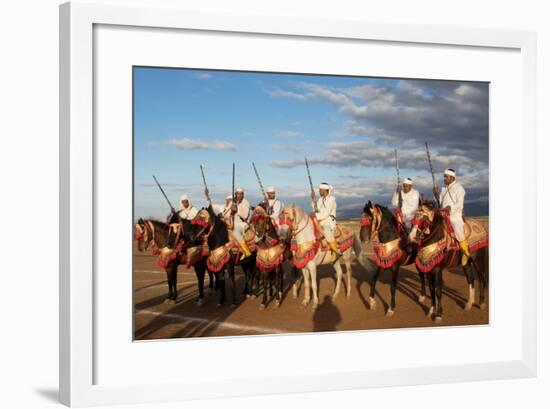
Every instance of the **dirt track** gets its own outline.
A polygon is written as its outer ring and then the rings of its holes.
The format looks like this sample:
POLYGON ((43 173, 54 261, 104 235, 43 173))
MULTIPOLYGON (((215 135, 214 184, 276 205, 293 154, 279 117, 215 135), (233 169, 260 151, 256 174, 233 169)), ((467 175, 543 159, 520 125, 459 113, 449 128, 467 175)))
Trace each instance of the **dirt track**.
MULTIPOLYGON (((217 307, 218 295, 208 289, 208 277, 205 282, 207 303, 201 308, 194 303, 198 294, 194 270, 180 266, 178 273, 178 303, 166 303, 167 288, 165 272, 156 266, 154 257, 149 254, 140 254, 136 250, 134 264, 135 340, 168 338, 244 335, 297 332, 348 330, 481 324, 488 324, 488 309, 480 310, 477 304, 469 311, 463 310, 468 290, 466 280, 461 269, 447 271, 444 277, 445 284, 443 292, 443 323, 437 324, 426 316, 430 302, 428 296, 422 305, 417 300, 420 284, 415 267, 408 267, 401 270, 399 285, 396 296, 397 308, 393 317, 385 317, 385 311, 390 298, 389 273, 382 273, 376 287, 378 304, 376 310, 369 310, 367 300, 370 289, 368 274, 355 260, 352 265, 353 269, 351 296, 348 300, 343 290, 334 302, 330 299, 335 286, 335 274, 331 265, 318 268, 319 308, 313 313, 311 306, 302 307, 303 288, 298 298, 293 300, 289 277, 285 277, 285 290, 281 307, 276 309, 273 302, 264 310, 259 309, 261 298, 241 300, 239 305, 232 307, 228 303, 222 307, 217 307)), ((244 282, 243 272, 237 268, 237 293, 241 295, 244 282)), ((478 299, 476 280, 476 303, 478 299)))

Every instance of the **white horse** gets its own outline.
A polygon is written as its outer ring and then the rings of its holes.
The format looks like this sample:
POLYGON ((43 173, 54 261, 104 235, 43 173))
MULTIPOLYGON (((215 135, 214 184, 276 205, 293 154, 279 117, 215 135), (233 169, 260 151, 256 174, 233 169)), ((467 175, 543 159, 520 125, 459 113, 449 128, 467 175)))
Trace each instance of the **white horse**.
MULTIPOLYGON (((315 235, 315 230, 314 222, 308 214, 297 205, 292 205, 284 208, 280 218, 279 235, 283 240, 291 240, 295 246, 293 253, 293 262, 296 267, 301 268, 305 286, 305 292, 302 305, 307 306, 311 300, 310 288, 313 295, 313 309, 317 309, 319 302, 317 280, 317 266, 332 264, 331 249, 321 247, 321 242, 315 235)), ((366 269, 368 264, 365 255, 361 255, 361 243, 354 234, 353 239, 353 246, 345 250, 342 255, 333 265, 336 272, 337 283, 332 297, 333 301, 338 297, 342 284, 343 276, 342 261, 345 265, 347 274, 346 284, 346 295, 349 300, 351 293, 351 282, 352 270, 351 265, 352 247, 361 265, 366 269)), ((298 283, 294 282, 293 287, 293 297, 298 298, 298 283)))

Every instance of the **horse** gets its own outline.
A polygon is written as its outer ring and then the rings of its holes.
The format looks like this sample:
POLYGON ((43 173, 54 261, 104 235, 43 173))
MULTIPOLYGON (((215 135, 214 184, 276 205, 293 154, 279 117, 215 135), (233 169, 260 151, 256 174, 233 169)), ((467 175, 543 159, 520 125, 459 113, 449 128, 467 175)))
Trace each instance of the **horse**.
POLYGON ((220 299, 218 303, 220 307, 224 305, 226 301, 225 272, 228 271, 228 276, 232 284, 232 306, 237 305, 236 289, 235 282, 235 266, 241 266, 245 274, 245 287, 244 291, 245 295, 249 294, 248 284, 249 280, 248 277, 253 274, 255 267, 255 252, 250 256, 240 260, 240 255, 238 251, 233 251, 235 247, 230 241, 228 228, 223 219, 216 214, 211 206, 200 210, 197 215, 190 223, 189 227, 185 229, 182 239, 185 243, 203 234, 206 240, 205 242, 208 248, 208 256, 206 259, 206 267, 210 273, 215 274, 217 287, 220 291, 220 299))
MULTIPOLYGON (((204 302, 204 277, 206 269, 204 256, 197 258, 196 249, 189 246, 185 250, 184 254, 181 247, 176 250, 177 245, 176 240, 176 229, 180 228, 185 231, 190 222, 186 220, 180 220, 179 216, 173 215, 168 223, 152 220, 140 218, 134 228, 134 234, 139 252, 145 252, 151 247, 153 255, 158 255, 157 266, 164 269, 167 275, 168 291, 167 301, 176 302, 177 298, 177 269, 179 265, 186 264, 189 268, 192 264, 198 280, 199 296, 196 302, 201 306, 204 302), (176 227, 177 223, 181 222, 181 227, 176 227)), ((214 289, 214 276, 209 272, 209 288, 214 289)))
MULTIPOLYGON (((385 315, 393 316, 396 308, 395 295, 398 284, 400 267, 413 264, 416 257, 416 249, 409 241, 404 220, 400 220, 386 207, 368 201, 363 210, 361 218, 360 237, 362 242, 369 242, 377 236, 379 244, 373 246, 374 254, 373 259, 377 266, 372 278, 368 300, 369 308, 376 309, 375 289, 380 272, 391 271, 391 300, 385 315)), ((420 273, 421 291, 418 301, 423 302, 425 298, 425 279, 424 274, 420 273)))
MULTIPOLYGON (((307 306, 311 300, 310 289, 313 296, 313 310, 317 308, 319 304, 317 282, 317 265, 332 264, 330 247, 323 244, 321 228, 314 214, 309 215, 297 205, 292 205, 284 208, 280 216, 279 225, 279 236, 286 241, 291 241, 291 248, 293 255, 292 261, 294 266, 301 269, 305 285, 305 292, 302 305, 307 306)), ((367 269, 361 257, 361 246, 353 233, 349 229, 339 236, 335 234, 342 254, 333 265, 336 272, 337 283, 332 297, 333 301, 338 297, 343 279, 342 259, 345 265, 347 274, 346 296, 349 300, 351 293, 351 278, 352 274, 351 263, 352 247, 360 263, 367 269)), ((293 295, 297 296, 297 283, 293 283, 293 295)))
MULTIPOLYGON (((292 258, 289 246, 279 238, 276 226, 266 210, 265 204, 260 204, 254 210, 250 220, 251 227, 253 228, 256 238, 257 246, 256 265, 260 273, 263 284, 263 297, 260 306, 262 310, 266 308, 268 291, 269 289, 269 298, 273 297, 273 281, 275 281, 276 292, 275 307, 279 307, 282 301, 284 275, 283 262, 292 258)), ((297 269, 293 266, 294 276, 297 276, 297 269)))
POLYGON ((466 219, 465 228, 471 255, 466 265, 462 267, 461 260, 461 251, 458 246, 448 218, 447 209, 438 209, 433 202, 425 202, 418 209, 411 223, 413 227, 409 236, 411 241, 418 244, 419 248, 415 262, 418 269, 428 275, 432 304, 427 316, 434 316, 435 322, 441 322, 443 309, 441 301, 443 284, 443 270, 461 265, 468 283, 469 291, 468 300, 464 306, 465 310, 471 310, 475 297, 475 278, 474 269, 478 276, 480 284, 479 297, 479 309, 485 309, 485 291, 487 286, 488 270, 488 234, 484 226, 472 219, 466 219))

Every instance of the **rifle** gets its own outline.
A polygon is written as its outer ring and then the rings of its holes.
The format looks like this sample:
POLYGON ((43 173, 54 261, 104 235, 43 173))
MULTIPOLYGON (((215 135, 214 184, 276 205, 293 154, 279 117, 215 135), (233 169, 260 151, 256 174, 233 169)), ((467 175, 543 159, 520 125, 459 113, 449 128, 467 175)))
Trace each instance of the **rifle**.
POLYGON ((203 167, 204 166, 200 165, 200 168, 204 186, 205 188, 205 195, 210 207, 212 207, 212 203, 208 192, 207 184, 204 173, 203 167))
POLYGON ((426 142, 425 142, 427 157, 430 170, 432 178, 434 194, 434 198, 436 203, 439 209, 441 205, 437 196, 435 192, 437 188, 436 185, 435 177, 429 149, 428 143, 426 142))
POLYGON ((403 202, 401 186, 400 177, 400 172, 398 159, 397 150, 396 148, 394 152, 395 154, 395 159, 396 167, 397 177, 398 195, 399 193, 398 200, 398 206, 400 210, 402 207, 403 202))
POLYGON ((254 162, 252 162, 252 164, 260 189, 264 199, 267 203, 268 199, 268 197, 265 191, 259 175, 259 173, 256 167, 254 162))
MULTIPOLYGON (((311 172, 310 174, 310 169, 307 157, 305 159, 305 163, 307 171, 310 187, 310 188, 312 195, 313 196, 315 196, 315 193, 312 181, 311 172)), ((317 214, 318 210, 317 203, 314 198, 313 199, 314 210, 317 214)))
POLYGON ((232 200, 233 204, 235 204, 237 200, 236 201, 235 184, 235 163, 233 163, 232 172, 232 200))
POLYGON ((164 191, 160 184, 154 175, 152 175, 156 183, 164 197, 168 203, 170 207, 172 212, 175 213, 176 213, 176 211, 174 207, 172 205, 164 191))

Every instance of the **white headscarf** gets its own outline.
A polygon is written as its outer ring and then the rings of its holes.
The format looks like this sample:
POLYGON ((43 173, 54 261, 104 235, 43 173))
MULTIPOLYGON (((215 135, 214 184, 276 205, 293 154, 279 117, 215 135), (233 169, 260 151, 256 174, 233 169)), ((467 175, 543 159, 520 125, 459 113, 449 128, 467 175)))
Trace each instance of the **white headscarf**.
POLYGON ((179 206, 180 210, 184 210, 191 209, 193 206, 191 201, 186 194, 183 194, 180 198, 179 202, 179 206), (190 205, 186 208, 184 208, 182 203, 184 200, 188 200, 189 204, 190 205))

